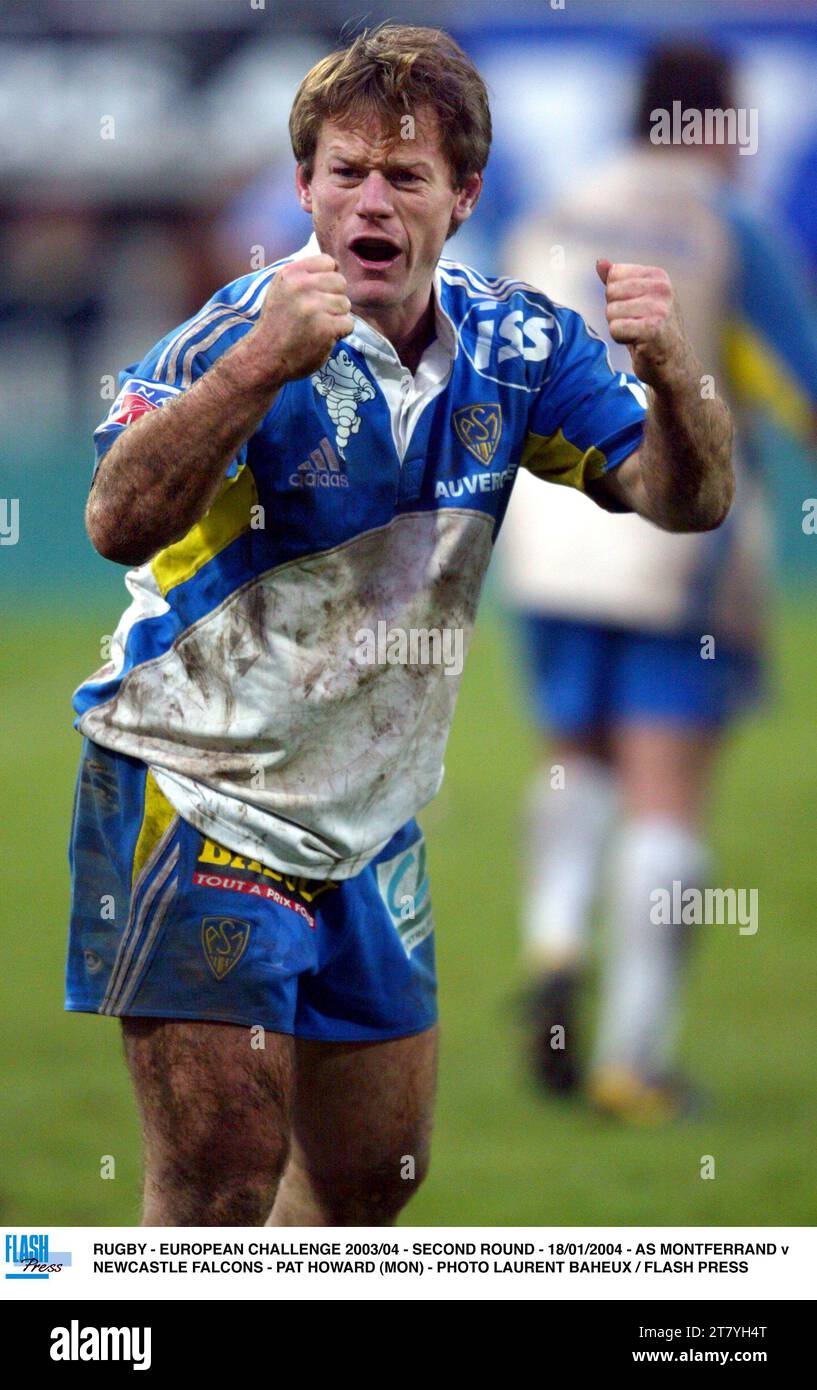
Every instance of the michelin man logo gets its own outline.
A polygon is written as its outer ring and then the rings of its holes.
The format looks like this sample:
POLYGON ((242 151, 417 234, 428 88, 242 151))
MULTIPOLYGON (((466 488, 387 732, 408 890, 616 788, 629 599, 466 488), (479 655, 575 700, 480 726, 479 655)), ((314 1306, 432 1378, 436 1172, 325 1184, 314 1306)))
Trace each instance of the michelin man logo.
POLYGON ((360 368, 356 366, 346 351, 342 349, 335 357, 329 359, 321 370, 311 376, 311 381, 315 390, 326 399, 329 416, 336 428, 336 451, 344 459, 344 449, 351 435, 357 433, 361 423, 357 412, 359 404, 374 398, 375 392, 373 385, 360 368))

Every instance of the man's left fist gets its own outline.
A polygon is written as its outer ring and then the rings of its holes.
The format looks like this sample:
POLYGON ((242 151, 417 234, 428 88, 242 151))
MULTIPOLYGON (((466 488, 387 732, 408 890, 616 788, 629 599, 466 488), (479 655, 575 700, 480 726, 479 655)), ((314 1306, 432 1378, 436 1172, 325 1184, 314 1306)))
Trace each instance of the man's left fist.
POLYGON ((606 315, 612 339, 628 346, 635 374, 644 382, 653 386, 669 384, 688 369, 691 348, 684 331, 677 300, 668 274, 659 267, 620 263, 601 259, 596 262, 596 270, 606 289, 606 315))

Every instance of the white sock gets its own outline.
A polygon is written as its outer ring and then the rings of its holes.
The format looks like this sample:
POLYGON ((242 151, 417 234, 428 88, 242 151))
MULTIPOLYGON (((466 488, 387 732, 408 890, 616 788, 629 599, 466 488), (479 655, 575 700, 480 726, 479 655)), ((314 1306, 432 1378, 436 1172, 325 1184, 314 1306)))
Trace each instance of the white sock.
POLYGON ((584 954, 589 928, 589 918, 597 888, 601 859, 616 803, 615 780, 605 764, 596 759, 577 757, 566 763, 562 780, 559 765, 540 771, 530 791, 528 802, 528 885, 523 917, 523 928, 527 957, 534 970, 541 971, 575 963, 584 954))
POLYGON ((681 821, 657 817, 637 820, 624 826, 612 856, 612 886, 610 902, 610 938, 602 979, 602 992, 595 1058, 596 1067, 623 1067, 645 1076, 661 1074, 674 1063, 682 988, 692 928, 684 925, 655 925, 650 919, 653 891, 663 887, 671 892, 674 879, 686 887, 702 888, 708 865, 708 849, 681 821))

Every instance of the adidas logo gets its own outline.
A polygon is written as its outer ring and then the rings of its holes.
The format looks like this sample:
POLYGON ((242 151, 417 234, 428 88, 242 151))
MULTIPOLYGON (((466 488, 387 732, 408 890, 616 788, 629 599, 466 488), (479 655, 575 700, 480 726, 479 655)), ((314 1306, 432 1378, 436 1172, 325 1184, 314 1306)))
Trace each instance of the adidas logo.
POLYGON ((290 484, 295 487, 325 487, 344 488, 349 486, 348 476, 342 471, 337 455, 328 438, 323 436, 318 446, 290 477, 290 484))

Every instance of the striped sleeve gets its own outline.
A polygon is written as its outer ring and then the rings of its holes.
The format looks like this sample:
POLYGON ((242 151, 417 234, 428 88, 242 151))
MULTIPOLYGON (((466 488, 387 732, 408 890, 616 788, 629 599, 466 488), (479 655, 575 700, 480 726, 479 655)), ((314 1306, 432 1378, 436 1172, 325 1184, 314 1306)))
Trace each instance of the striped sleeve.
POLYGON ((642 439, 647 403, 645 389, 634 375, 613 370, 604 341, 595 334, 576 311, 553 305, 561 333, 549 363, 549 371, 535 399, 521 461, 522 466, 539 477, 586 492, 590 484, 615 467, 638 448, 642 439))
MULTIPOLYGON (((207 371, 221 355, 254 326, 263 303, 264 292, 277 266, 269 268, 238 280, 219 292, 194 316, 160 340, 142 360, 127 367, 119 374, 117 394, 106 417, 94 432, 95 456, 94 476, 105 455, 122 432, 137 418, 164 405, 187 389, 207 371)), ((228 471, 230 477, 246 459, 245 444, 228 471)))

